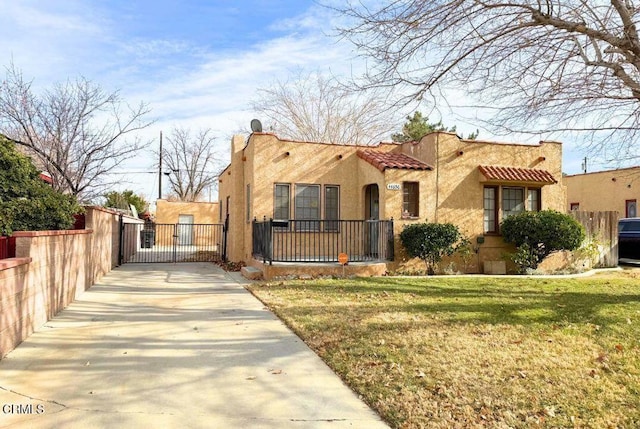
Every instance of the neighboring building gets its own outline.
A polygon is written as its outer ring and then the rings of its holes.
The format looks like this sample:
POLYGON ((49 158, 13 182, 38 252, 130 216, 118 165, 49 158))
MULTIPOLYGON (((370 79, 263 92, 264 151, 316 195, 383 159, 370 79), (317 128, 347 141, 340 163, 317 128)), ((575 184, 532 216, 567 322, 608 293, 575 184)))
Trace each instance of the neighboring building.
POLYGON ((221 174, 219 188, 221 217, 229 214, 228 258, 253 264, 252 250, 264 240, 274 244, 265 252, 276 261, 323 261, 335 263, 337 252, 347 252, 352 260, 366 260, 364 254, 394 261, 385 261, 389 270, 397 269, 407 258, 397 237, 404 226, 416 222, 452 222, 470 239, 477 253, 467 267, 468 272, 480 272, 485 261, 501 260, 505 250, 513 248, 506 245, 499 234, 499 223, 505 216, 525 210, 553 209, 564 211, 566 195, 561 172, 562 144, 555 142, 542 142, 533 145, 511 144, 461 139, 453 133, 437 132, 423 137, 420 142, 382 143, 376 146, 343 145, 283 140, 270 133, 252 133, 248 139, 235 135, 231 143, 231 163, 221 174), (253 218, 278 220, 265 234, 252 223, 253 218), (392 220, 394 224, 379 224, 376 220, 392 220), (352 224, 343 220, 358 220, 352 224))
POLYGON ((155 225, 175 225, 175 233, 161 233, 160 231, 168 231, 167 227, 160 229, 156 228, 157 234, 155 238, 156 244, 165 246, 173 244, 173 236, 176 235, 178 240, 178 245, 197 245, 209 242, 215 235, 217 242, 219 240, 217 231, 214 235, 214 230, 208 226, 212 224, 221 223, 219 207, 217 202, 174 202, 160 199, 156 202, 155 225))
POLYGON ((613 170, 564 176, 564 181, 567 187, 567 210, 594 211, 617 211, 621 217, 638 217, 637 202, 640 198, 640 166, 613 170))
POLYGON ((220 223, 218 202, 177 202, 160 199, 156 203, 156 208, 155 219, 156 223, 163 224, 189 223, 194 224, 209 224, 220 223))

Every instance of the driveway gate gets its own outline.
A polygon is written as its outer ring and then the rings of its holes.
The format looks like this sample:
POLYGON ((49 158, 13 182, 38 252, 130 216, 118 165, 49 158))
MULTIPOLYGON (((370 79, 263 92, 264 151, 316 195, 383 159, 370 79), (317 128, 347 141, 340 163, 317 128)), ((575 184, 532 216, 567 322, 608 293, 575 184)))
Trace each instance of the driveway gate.
POLYGON ((209 262, 226 260, 226 245, 227 229, 226 224, 163 224, 147 223, 143 224, 123 223, 121 218, 120 230, 119 265, 126 263, 209 262))

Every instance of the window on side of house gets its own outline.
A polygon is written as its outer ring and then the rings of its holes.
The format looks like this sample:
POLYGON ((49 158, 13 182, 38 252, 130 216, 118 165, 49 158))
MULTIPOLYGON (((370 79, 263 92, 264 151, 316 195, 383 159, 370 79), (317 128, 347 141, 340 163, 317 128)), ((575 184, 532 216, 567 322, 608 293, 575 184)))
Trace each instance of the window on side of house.
POLYGON ((223 200, 219 200, 218 210, 219 212, 219 223, 222 223, 223 219, 223 200))
POLYGON ((412 217, 419 217, 419 182, 403 182, 403 209, 402 216, 403 218, 412 217))
POLYGON ((295 193, 295 210, 296 230, 301 230, 316 231, 319 229, 320 211, 320 185, 308 185, 296 184, 295 193))
POLYGON ((625 209, 626 217, 628 218, 633 217, 637 217, 637 203, 635 199, 631 200, 626 200, 625 203, 625 209))
POLYGON ((576 202, 572 203, 570 203, 570 211, 576 211, 580 210, 580 204, 576 202))
POLYGON ((246 184, 246 221, 248 224, 251 220, 251 188, 250 184, 246 184))
POLYGON ((525 210, 524 197, 524 188, 518 187, 502 187, 502 202, 503 220, 510 216, 523 212, 525 210))
POLYGON ((339 186, 335 185, 326 185, 325 188, 324 217, 325 221, 324 230, 327 231, 334 232, 339 230, 339 186))
POLYGON ((498 188, 494 186, 486 186, 483 191, 484 209, 484 233, 498 233, 498 188))
POLYGON ((528 188, 527 192, 526 211, 541 211, 541 188, 528 188))
POLYGON ((290 184, 275 184, 274 189, 274 213, 273 217, 277 220, 290 220, 290 184))

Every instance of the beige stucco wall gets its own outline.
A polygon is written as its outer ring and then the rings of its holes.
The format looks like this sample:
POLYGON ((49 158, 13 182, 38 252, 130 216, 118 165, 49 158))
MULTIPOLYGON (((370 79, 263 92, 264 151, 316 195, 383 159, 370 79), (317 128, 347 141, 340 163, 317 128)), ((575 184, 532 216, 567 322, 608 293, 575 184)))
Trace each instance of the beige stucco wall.
MULTIPOLYGON (((426 212, 422 211, 423 204, 421 200, 421 221, 454 223, 469 238, 478 251, 469 263, 468 270, 479 272, 485 260, 501 260, 504 253, 513 251, 513 247, 504 243, 500 236, 485 236, 483 229, 483 188, 486 183, 478 169, 478 165, 486 165, 541 169, 549 171, 559 183, 541 186, 542 209, 552 209, 565 212, 566 200, 566 189, 562 175, 562 145, 557 142, 543 142, 531 145, 502 143, 461 139, 452 133, 433 133, 426 136, 418 143, 404 143, 401 151, 433 166, 434 170, 430 176, 431 181, 426 181, 424 191, 421 184, 420 198, 430 200, 425 204, 426 212), (477 237, 482 237, 485 243, 477 244, 477 237)), ((406 257, 401 246, 396 246, 396 263, 391 265, 392 269, 399 268, 406 257)), ((501 186, 537 186, 532 184, 513 182, 495 182, 489 184, 501 186)), ((412 221, 401 221, 395 230, 399 233, 403 225, 412 221)), ((442 265, 447 265, 451 260, 445 260, 442 265)), ((461 261, 455 261, 457 266, 461 266, 461 261)), ((400 196, 399 204, 403 203, 400 196)))
POLYGON ((579 203, 579 211, 618 211, 621 217, 626 217, 626 200, 633 200, 640 201, 640 167, 623 169, 565 176, 564 180, 567 187, 567 201, 565 209, 569 210, 572 203, 579 203))
POLYGON ((220 174, 219 181, 219 191, 220 207, 223 217, 229 216, 229 225, 227 247, 227 251, 228 259, 232 261, 246 261, 245 243, 244 238, 246 227, 243 218, 245 180, 244 175, 246 156, 243 155, 245 143, 245 137, 237 135, 232 138, 231 147, 231 160, 229 166, 220 174))
POLYGON ((12 235, 16 238, 16 258, 0 260, 0 343, 0 359, 19 344, 35 330, 64 308, 80 294, 91 286, 104 274, 111 270, 117 263, 118 214, 113 212, 95 207, 88 207, 86 214, 86 229, 75 231, 55 231, 17 232, 12 235))
POLYGON ((219 215, 220 214, 218 202, 175 202, 161 199, 157 201, 155 220, 158 224, 173 224, 178 223, 179 215, 194 215, 194 224, 211 224, 220 222, 219 215))
MULTIPOLYGON (((541 187, 542 208, 564 211, 566 204, 566 190, 562 180, 562 145, 556 142, 544 142, 532 145, 504 144, 480 141, 464 140, 451 133, 435 133, 425 136, 420 143, 380 144, 375 150, 403 152, 432 166, 434 170, 379 169, 357 156, 358 147, 282 140, 271 134, 255 133, 250 138, 248 144, 234 136, 231 163, 223 173, 219 189, 221 202, 230 196, 231 203, 228 253, 230 260, 251 260, 251 224, 246 217, 246 184, 251 185, 250 219, 274 216, 274 183, 290 183, 292 194, 296 183, 340 186, 340 219, 365 219, 365 187, 370 184, 378 184, 380 200, 380 219, 394 219, 394 229, 397 237, 403 226, 413 222, 450 222, 455 224, 476 244, 477 237, 482 236, 485 243, 475 245, 479 251, 474 257, 472 271, 480 271, 483 260, 501 259, 503 251, 513 249, 503 243, 501 237, 483 236, 483 178, 478 169, 478 164, 543 169, 549 171, 559 183, 541 187), (402 219, 403 190, 388 189, 387 184, 401 184, 405 181, 418 182, 420 187, 419 214, 418 219, 402 219)), ((396 262, 389 265, 390 269, 397 269, 406 258, 396 238, 396 262)), ((491 184, 515 186, 528 185, 510 182, 491 184)))

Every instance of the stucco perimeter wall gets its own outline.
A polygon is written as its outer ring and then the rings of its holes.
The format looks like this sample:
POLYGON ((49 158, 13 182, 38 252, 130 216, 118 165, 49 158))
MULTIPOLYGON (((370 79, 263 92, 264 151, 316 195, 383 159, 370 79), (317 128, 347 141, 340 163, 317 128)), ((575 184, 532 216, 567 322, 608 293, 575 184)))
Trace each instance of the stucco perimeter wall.
POLYGON ((640 201, 640 167, 565 176, 564 180, 567 187, 567 201, 566 210, 569 210, 572 203, 579 203, 579 211, 618 211, 622 217, 626 216, 626 200, 633 200, 640 201))
POLYGON ((118 214, 96 208, 88 207, 86 215, 86 224, 89 229, 72 231, 15 232, 16 242, 16 257, 0 261, 0 358, 3 357, 48 320, 62 310, 80 294, 91 286, 104 274, 116 265, 117 252, 118 214))
POLYGON ((220 216, 219 204, 216 202, 173 202, 161 199, 157 201, 155 221, 159 224, 173 224, 178 223, 179 215, 193 215, 195 224, 207 224, 220 223, 220 216))

